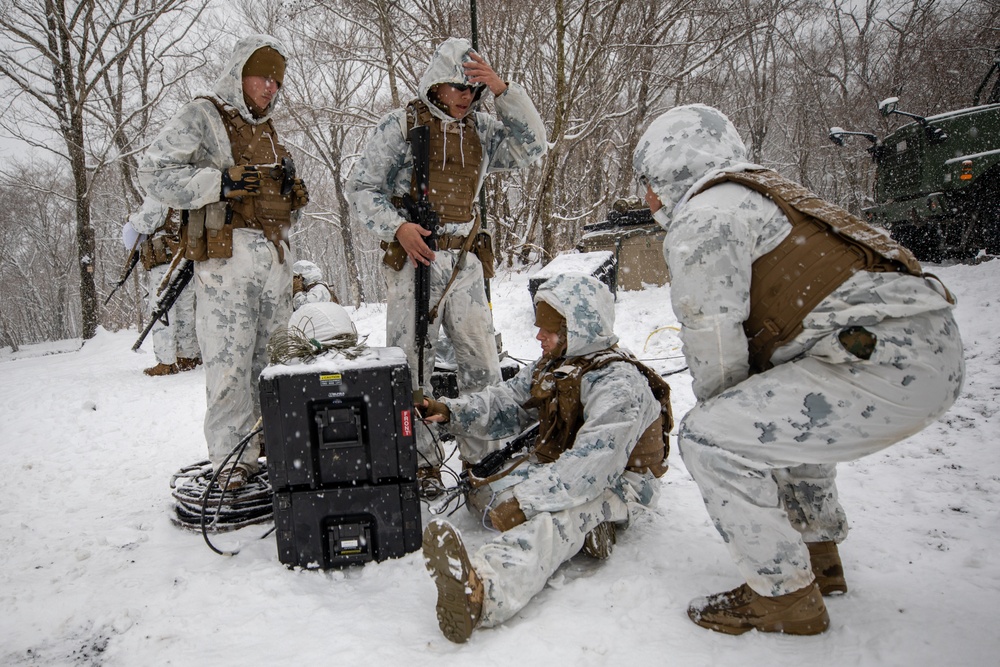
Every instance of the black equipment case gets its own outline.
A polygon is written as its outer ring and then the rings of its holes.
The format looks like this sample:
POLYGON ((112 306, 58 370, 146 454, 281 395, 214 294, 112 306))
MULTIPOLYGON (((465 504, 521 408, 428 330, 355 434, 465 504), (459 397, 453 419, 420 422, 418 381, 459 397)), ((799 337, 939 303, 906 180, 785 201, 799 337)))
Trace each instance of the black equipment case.
POLYGON ((421 520, 416 478, 416 452, 414 439, 410 374, 404 353, 398 348, 367 348, 360 357, 352 360, 338 354, 321 357, 309 364, 269 366, 261 373, 260 395, 269 478, 274 491, 275 531, 280 562, 290 566, 331 568, 398 557, 421 548, 421 520))

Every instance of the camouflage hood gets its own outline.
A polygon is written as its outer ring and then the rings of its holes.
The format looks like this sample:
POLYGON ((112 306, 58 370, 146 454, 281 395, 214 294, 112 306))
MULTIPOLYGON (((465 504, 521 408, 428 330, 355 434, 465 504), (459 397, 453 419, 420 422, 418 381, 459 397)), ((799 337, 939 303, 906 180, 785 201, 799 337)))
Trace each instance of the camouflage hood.
POLYGON ((223 102, 236 108, 244 119, 251 123, 257 124, 265 122, 270 118, 281 95, 281 87, 277 92, 266 111, 266 115, 260 118, 255 118, 245 103, 242 82, 242 74, 244 66, 249 58, 257 49, 268 46, 274 49, 284 57, 287 63, 288 57, 287 52, 282 44, 274 38, 263 34, 255 34, 240 39, 235 46, 232 54, 226 64, 221 75, 213 87, 213 95, 223 102))
POLYGON ((567 323, 567 357, 581 356, 609 348, 618 342, 618 338, 614 333, 614 300, 608 288, 598 280, 588 275, 571 272, 554 277, 544 282, 538 289, 535 296, 535 302, 544 301, 563 316, 567 323))
POLYGON ((312 285, 323 281, 323 274, 316 264, 307 260, 297 260, 293 266, 293 275, 297 275, 301 276, 306 284, 312 285))
MULTIPOLYGON (((444 83, 471 85, 466 76, 462 64, 471 60, 468 54, 472 48, 470 40, 462 38, 449 38, 436 49, 419 83, 418 90, 418 96, 427 106, 435 117, 448 121, 455 120, 430 100, 428 93, 433 86, 444 83)), ((481 95, 477 95, 468 112, 467 116, 477 110, 481 99, 481 95)))
POLYGON ((728 118, 718 110, 704 105, 696 104, 672 108, 653 121, 638 142, 633 159, 633 167, 638 177, 646 179, 670 216, 676 213, 676 208, 684 203, 696 186, 718 171, 741 170, 755 165, 748 165, 746 148, 736 129, 728 118))

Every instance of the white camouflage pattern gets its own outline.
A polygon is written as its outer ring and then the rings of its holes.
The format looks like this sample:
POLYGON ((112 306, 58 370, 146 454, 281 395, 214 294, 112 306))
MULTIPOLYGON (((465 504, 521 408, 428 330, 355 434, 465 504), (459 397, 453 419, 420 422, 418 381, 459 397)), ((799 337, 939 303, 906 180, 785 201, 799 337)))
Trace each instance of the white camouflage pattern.
MULTIPOLYGON (((571 448, 550 464, 528 462, 490 485, 496 495, 493 505, 514 496, 528 520, 498 536, 472 555, 472 564, 486 585, 482 624, 487 627, 502 623, 526 605, 543 587, 559 565, 579 552, 587 533, 604 521, 628 522, 630 504, 653 506, 658 496, 659 481, 652 475, 624 471, 630 454, 643 432, 658 417, 660 408, 642 374, 628 362, 614 362, 582 376, 580 397, 585 421, 571 448)), ((548 280, 537 289, 536 301, 543 300, 567 318, 567 358, 603 351, 615 344, 613 297, 604 285, 589 275, 567 273, 548 280)), ((537 413, 520 407, 530 398, 532 372, 538 364, 549 362, 545 356, 519 372, 514 378, 458 399, 443 399, 450 409, 451 421, 444 426, 452 433, 490 440, 511 438, 537 420, 537 413)))
MULTIPOLYGON (((429 325, 423 378, 418 378, 415 339, 414 269, 409 263, 399 272, 383 265, 388 288, 387 345, 401 347, 407 353, 414 389, 423 386, 428 396, 439 331, 442 324, 454 346, 460 392, 476 391, 501 379, 493 326, 480 261, 470 254, 439 308, 438 318, 429 325)), ((393 242, 398 227, 406 221, 391 203, 392 198, 409 193, 412 176, 412 156, 406 137, 408 129, 405 109, 398 109, 381 118, 346 183, 345 194, 354 216, 382 241, 393 242)), ((474 115, 476 134, 484 152, 474 196, 477 195, 487 174, 520 169, 541 158, 546 149, 544 123, 522 86, 512 81, 505 92, 494 100, 498 117, 476 110, 478 103, 468 112, 474 115)), ((472 46, 466 39, 450 38, 439 46, 421 79, 418 95, 441 124, 456 121, 427 99, 430 87, 439 83, 468 83, 461 65, 472 46)), ((438 302, 451 276, 460 251, 438 251, 431 267, 431 306, 438 302)), ((420 466, 441 464, 441 456, 428 430, 421 425, 417 430, 417 448, 421 457, 420 466)), ((458 236, 467 236, 474 223, 443 224, 438 232, 458 236)), ((473 139, 462 135, 460 141, 473 139)))
MULTIPOLYGON (((207 407, 205 421, 205 434, 212 463, 218 467, 237 443, 251 431, 259 416, 258 375, 267 362, 266 345, 272 331, 286 324, 291 313, 292 273, 293 256, 284 242, 285 263, 279 261, 276 247, 258 230, 237 229, 233 231, 233 256, 228 259, 211 259, 196 263, 194 281, 197 305, 197 333, 206 374, 207 407)), ((221 199, 221 171, 234 164, 230 143, 218 110, 210 100, 196 99, 181 108, 154 139, 139 168, 140 181, 150 195, 177 210, 194 210, 221 199)), ((287 52, 277 40, 265 35, 253 35, 240 40, 213 89, 212 96, 238 109, 245 120, 252 123, 263 123, 269 116, 255 119, 245 104, 242 89, 242 69, 247 59, 259 48, 269 45, 284 56, 287 52)), ((252 440, 239 461, 255 470, 260 449, 258 439, 252 440)), ((279 91, 267 111, 270 115, 280 95, 279 91)), ((293 223, 299 214, 293 211, 293 223)))
POLYGON ((964 372, 961 340, 948 303, 932 280, 903 274, 858 272, 822 301, 805 319, 803 333, 773 354, 774 369, 750 377, 747 342, 742 325, 748 314, 752 262, 777 246, 792 228, 778 206, 762 195, 737 184, 724 183, 693 196, 702 183, 720 170, 747 169, 745 148, 733 125, 721 112, 701 104, 672 109, 654 121, 639 142, 633 160, 637 174, 651 184, 667 210, 664 252, 671 274, 671 303, 681 324, 684 353, 692 375, 697 404, 682 420, 679 431, 680 451, 689 471, 698 483, 710 515, 749 586, 762 595, 775 596, 799 590, 813 581, 805 542, 845 539, 847 522, 836 495, 835 464, 876 452, 921 430, 944 413, 959 394, 964 372), (876 350, 867 362, 854 356, 838 341, 840 331, 860 325, 877 336, 876 350))

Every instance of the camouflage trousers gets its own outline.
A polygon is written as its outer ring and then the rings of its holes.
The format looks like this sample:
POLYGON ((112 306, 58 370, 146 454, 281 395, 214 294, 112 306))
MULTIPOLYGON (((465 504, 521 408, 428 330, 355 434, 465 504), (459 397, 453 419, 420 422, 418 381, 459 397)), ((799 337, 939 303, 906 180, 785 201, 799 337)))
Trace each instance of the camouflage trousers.
MULTIPOLYGON (((198 358, 200 354, 195 327, 195 287, 189 283, 168 313, 168 325, 159 322, 153 326, 151 333, 156 361, 166 365, 173 365, 178 357, 187 358, 198 358)), ((162 264, 149 270, 146 275, 146 288, 147 314, 151 314, 156 307, 157 299, 157 291, 170 265, 162 264)))
POLYGON ((527 605, 531 598, 541 591, 560 565, 580 552, 587 534, 604 521, 627 522, 629 515, 628 505, 612 490, 607 490, 596 499, 571 509, 555 512, 543 512, 533 516, 525 522, 500 534, 471 555, 471 563, 484 584, 484 597, 481 621, 482 627, 493 627, 506 621, 527 605))
MULTIPOLYGON (((399 271, 383 266, 388 288, 386 331, 386 345, 400 347, 406 354, 410 368, 413 388, 423 387, 427 396, 432 396, 430 379, 436 356, 436 348, 440 330, 443 326, 454 348, 459 393, 467 393, 477 391, 501 380, 492 316, 486 297, 482 267, 476 255, 466 254, 464 267, 460 270, 438 310, 438 318, 428 325, 427 346, 424 351, 424 378, 418 378, 418 360, 415 339, 416 309, 414 283, 415 270, 409 262, 399 271)), ((435 260, 430 266, 430 308, 438 303, 451 276, 459 251, 437 251, 435 260)), ((434 431, 418 423, 416 430, 418 465, 440 465, 442 456, 434 442, 434 431)), ((463 448, 463 456, 472 456, 471 461, 479 461, 481 452, 464 451, 468 449, 482 449, 481 445, 470 444, 463 448)), ((474 442, 463 437, 462 442, 474 442)))
POLYGON ((922 430, 945 412, 959 395, 964 372, 961 338, 949 310, 901 319, 890 319, 867 328, 879 338, 874 352, 867 362, 852 356, 838 343, 836 333, 819 341, 806 355, 763 372, 694 407, 683 419, 679 432, 680 451, 686 466, 700 487, 706 507, 740 571, 752 589, 762 595, 775 596, 799 590, 813 580, 806 542, 843 540, 848 529, 835 484, 836 463, 853 460, 878 451, 922 430))
MULTIPOLYGON (((197 303, 197 331, 206 377, 207 406, 204 427, 210 458, 216 469, 242 439, 249 434, 260 415, 258 383, 260 373, 267 364, 266 346, 271 335, 277 328, 286 326, 291 313, 292 265, 294 259, 286 246, 284 263, 279 263, 277 249, 261 233, 246 229, 236 229, 233 233, 233 256, 227 259, 211 259, 196 263, 194 279, 197 303)), ((255 471, 260 449, 257 439, 251 441, 240 460, 255 471)))

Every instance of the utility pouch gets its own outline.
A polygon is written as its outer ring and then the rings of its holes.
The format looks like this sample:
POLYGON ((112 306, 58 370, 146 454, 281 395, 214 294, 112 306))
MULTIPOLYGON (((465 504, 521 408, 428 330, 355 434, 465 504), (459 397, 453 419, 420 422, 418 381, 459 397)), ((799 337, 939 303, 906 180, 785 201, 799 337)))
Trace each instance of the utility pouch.
POLYGON ((406 264, 408 257, 406 252, 398 241, 394 241, 390 243, 384 241, 380 241, 380 247, 384 252, 383 263, 396 271, 400 271, 406 264))
POLYGON ((495 257, 492 242, 492 236, 488 231, 482 230, 476 236, 473 244, 470 250, 480 261, 482 265, 484 278, 488 280, 495 276, 495 257))
POLYGON ((160 236, 144 241, 140 247, 140 258, 145 270, 148 271, 155 267, 168 263, 172 260, 173 254, 173 249, 168 243, 166 237, 160 236))
POLYGON ((224 259, 232 257, 232 242, 233 228, 232 224, 227 224, 228 207, 226 202, 220 201, 209 204, 204 207, 206 247, 208 258, 219 258, 224 259))
POLYGON ((205 228, 205 221, 206 215, 205 208, 184 211, 184 221, 182 235, 185 258, 192 261, 203 261, 208 259, 205 228))

